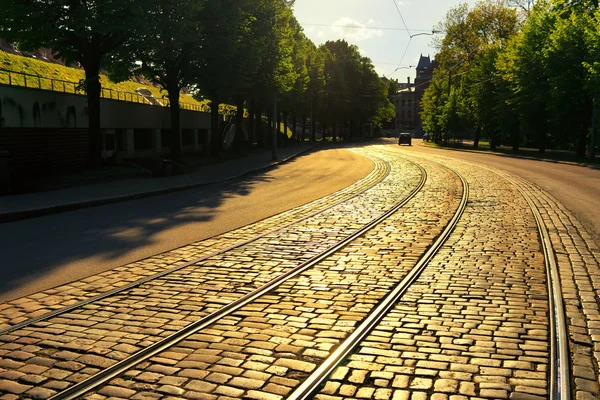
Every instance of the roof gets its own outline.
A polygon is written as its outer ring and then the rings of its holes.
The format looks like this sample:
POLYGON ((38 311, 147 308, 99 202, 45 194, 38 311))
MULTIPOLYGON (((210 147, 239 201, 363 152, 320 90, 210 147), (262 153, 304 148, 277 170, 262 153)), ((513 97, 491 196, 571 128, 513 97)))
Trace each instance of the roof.
POLYGON ((431 60, 429 55, 425 57, 426 56, 421 55, 417 67, 417 69, 424 69, 428 68, 431 64, 431 60))

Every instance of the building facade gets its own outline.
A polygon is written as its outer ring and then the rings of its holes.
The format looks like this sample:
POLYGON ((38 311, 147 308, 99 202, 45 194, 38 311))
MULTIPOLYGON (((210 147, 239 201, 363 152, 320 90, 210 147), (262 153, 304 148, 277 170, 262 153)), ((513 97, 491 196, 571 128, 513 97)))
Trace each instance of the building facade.
POLYGON ((420 117, 421 111, 421 101, 424 93, 433 77, 433 73, 437 65, 435 60, 431 60, 430 56, 425 56, 421 55, 419 62, 416 68, 416 78, 413 85, 408 77, 408 83, 399 84, 399 89, 394 99, 396 112, 396 129, 399 131, 410 132, 415 137, 419 138, 423 136, 422 121, 420 117))

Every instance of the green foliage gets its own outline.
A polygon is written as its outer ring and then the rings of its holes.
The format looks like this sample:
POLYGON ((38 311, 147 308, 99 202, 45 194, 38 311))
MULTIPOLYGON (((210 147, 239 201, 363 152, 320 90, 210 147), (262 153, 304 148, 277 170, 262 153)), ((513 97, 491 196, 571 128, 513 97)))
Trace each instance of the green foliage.
MULTIPOLYGON (((293 14, 293 1, 276 0, 91 0, 83 2, 66 0, 0 0, 0 36, 26 49, 49 47, 70 64, 78 63, 84 70, 64 68, 49 64, 39 65, 29 72, 84 83, 80 86, 87 91, 90 114, 91 158, 98 158, 100 101, 101 91, 111 88, 131 92, 143 86, 128 80, 132 74, 141 74, 161 88, 146 86, 155 96, 171 103, 173 129, 178 130, 178 103, 180 98, 203 105, 218 105, 222 112, 234 113, 234 108, 222 104, 232 103, 242 108, 245 103, 257 110, 272 110, 274 100, 284 115, 299 113, 333 126, 360 127, 371 121, 376 127, 394 117, 394 109, 389 99, 393 87, 380 79, 369 59, 361 56, 358 48, 340 40, 317 47, 305 35, 293 14), (183 89, 192 92, 196 100, 181 94, 183 89)), ((212 113, 214 153, 219 151, 220 135, 217 108, 213 107, 212 113)), ((173 153, 178 153, 178 143, 172 142, 173 153)))
POLYGON ((437 39, 440 49, 438 59, 440 66, 435 75, 438 83, 426 92, 423 102, 425 127, 440 138, 442 133, 452 132, 460 119, 463 130, 480 133, 490 140, 492 148, 499 144, 510 144, 514 149, 522 145, 536 145, 543 152, 547 147, 575 149, 579 155, 584 155, 592 118, 593 95, 600 85, 600 40, 597 1, 581 0, 515 1, 508 7, 501 2, 479 2, 471 9, 464 4, 451 10, 440 26, 446 30, 446 36, 437 39), (443 79, 451 74, 452 91, 459 86, 454 99, 440 91, 443 79), (457 108, 459 119, 437 117, 457 108), (524 12, 518 16, 514 7, 524 12))
MULTIPOLYGON (((82 69, 49 63, 31 58, 0 52, 0 69, 19 72, 40 77, 38 82, 37 78, 28 78, 27 87, 41 87, 42 89, 49 90, 63 91, 63 87, 60 81, 65 81, 64 92, 75 93, 74 89, 86 76, 82 69), (54 85, 51 80, 55 80, 54 85)), ((142 88, 149 90, 154 97, 162 101, 166 93, 157 87, 129 80, 118 82, 112 81, 109 76, 101 74, 100 79, 103 91, 102 96, 110 98, 112 94, 108 91, 123 92, 119 95, 113 93, 112 98, 130 100, 137 89, 142 88)), ((204 106, 208 102, 195 100, 191 95, 182 94, 182 102, 195 106, 204 106)), ((12 77, 12 85, 25 86, 25 80, 17 74, 12 77)), ((0 71, 0 84, 8 84, 8 73, 0 71)))

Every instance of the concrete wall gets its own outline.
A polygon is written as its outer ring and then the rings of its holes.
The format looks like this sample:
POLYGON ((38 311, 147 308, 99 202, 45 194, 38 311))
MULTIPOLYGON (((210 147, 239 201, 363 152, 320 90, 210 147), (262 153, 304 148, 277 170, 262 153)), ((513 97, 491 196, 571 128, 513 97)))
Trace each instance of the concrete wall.
MULTIPOLYGON (((87 102, 85 96, 66 93, 0 85, 0 119, 3 127, 36 127, 59 128, 67 127, 82 128, 87 128, 87 102)), ((101 127, 108 129, 149 129, 168 128, 170 124, 169 108, 107 99, 101 99, 101 127)), ((210 114, 195 111, 181 110, 181 129, 210 129, 210 114)))
MULTIPOLYGON (((161 141, 161 130, 170 128, 170 117, 169 108, 157 106, 106 99, 101 99, 101 126, 104 136, 103 157, 110 157, 117 151, 124 157, 153 155, 168 152, 166 144, 161 141), (150 131, 143 134, 152 136, 152 148, 136 149, 135 132, 139 134, 141 129, 150 131)), ((28 88, 0 85, 0 128, 88 128, 86 96, 28 88)), ((210 130, 210 114, 196 111, 181 110, 181 129, 193 130, 194 143, 184 146, 184 151, 196 151, 207 145, 203 138, 208 139, 210 130)))

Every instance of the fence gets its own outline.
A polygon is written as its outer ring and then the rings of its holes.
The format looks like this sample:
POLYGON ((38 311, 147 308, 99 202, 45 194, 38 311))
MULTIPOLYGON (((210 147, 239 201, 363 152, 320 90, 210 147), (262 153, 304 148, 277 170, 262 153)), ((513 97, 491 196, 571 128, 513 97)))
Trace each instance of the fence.
MULTIPOLYGON (((0 84, 7 84, 11 86, 16 86, 74 94, 85 95, 85 91, 78 82, 75 82, 40 76, 22 72, 0 69, 0 84)), ((160 104, 152 103, 139 93, 122 91, 108 88, 101 88, 101 98, 118 100, 121 101, 160 106, 160 104)), ((182 102, 180 102, 180 108, 186 110, 202 112, 210 112, 209 106, 182 102)), ((169 100, 165 98, 163 99, 158 99, 165 107, 169 106, 169 100)))

